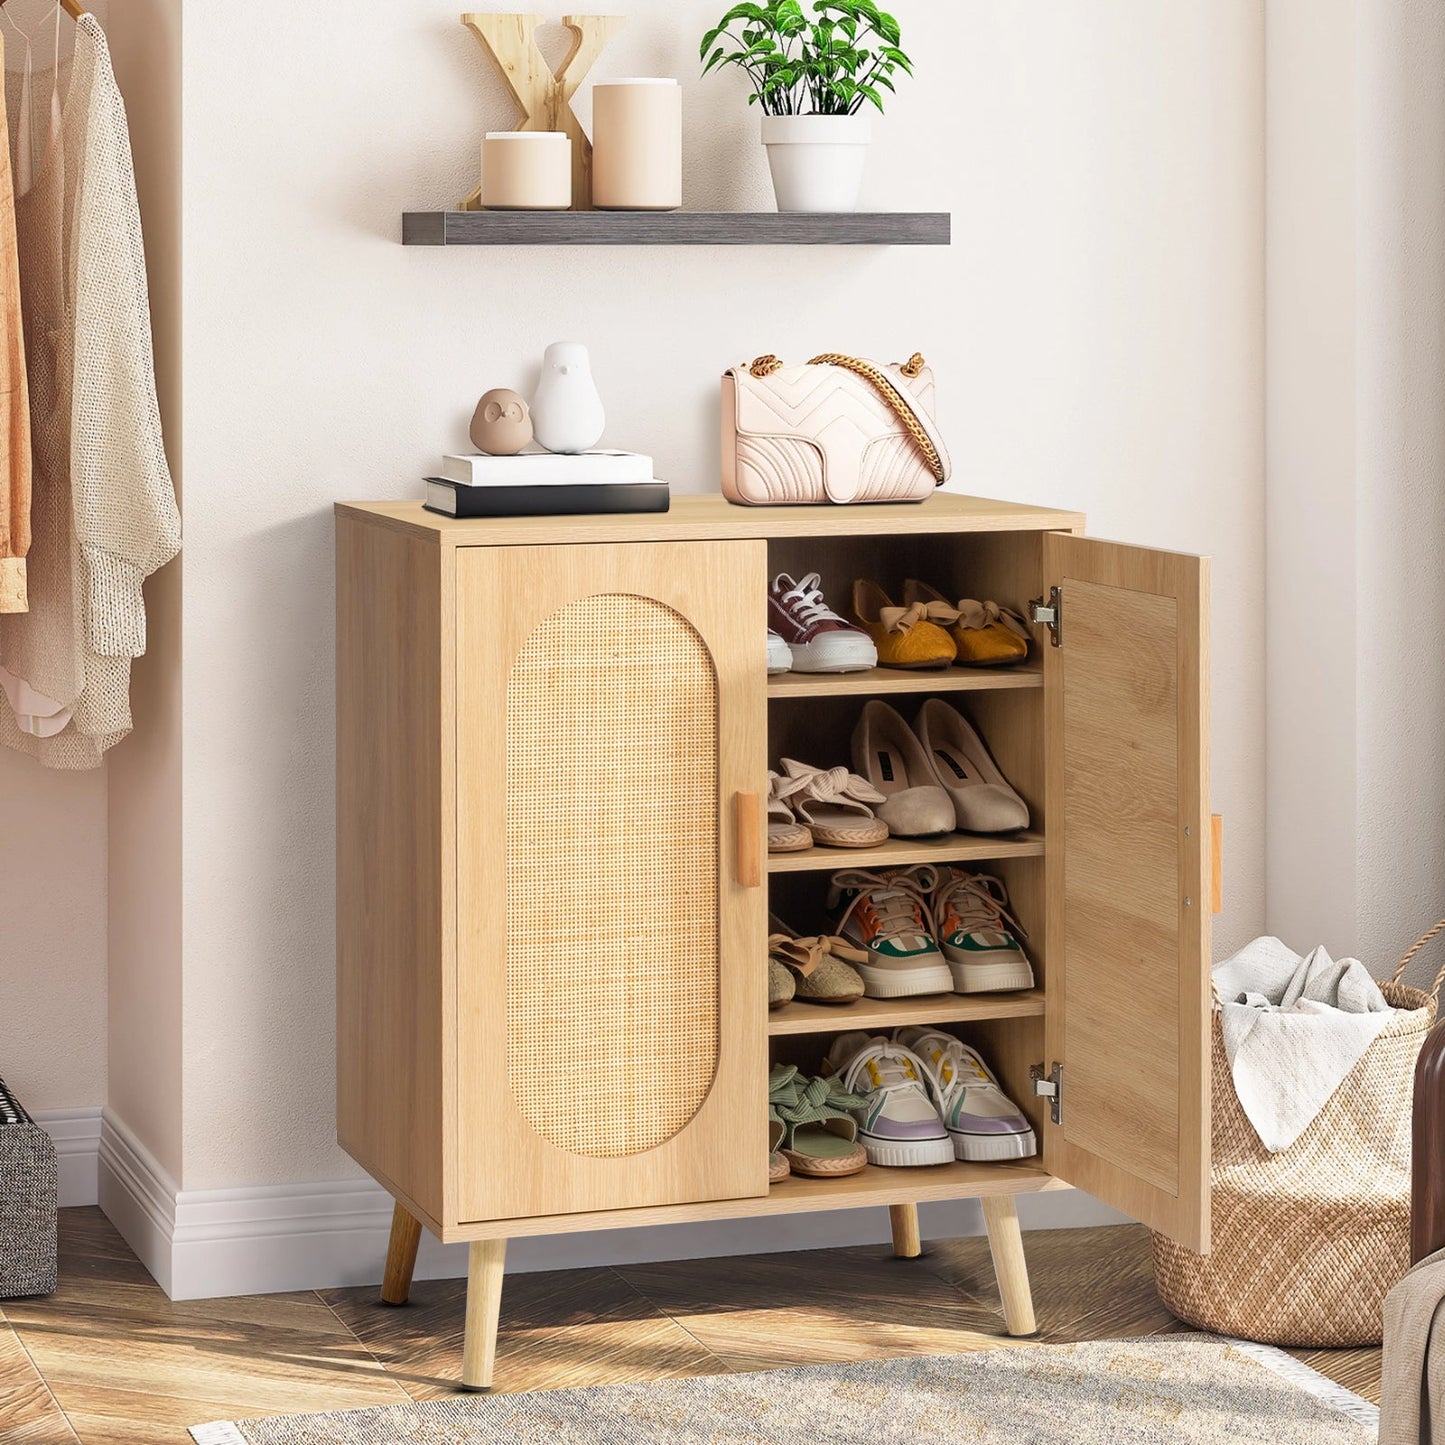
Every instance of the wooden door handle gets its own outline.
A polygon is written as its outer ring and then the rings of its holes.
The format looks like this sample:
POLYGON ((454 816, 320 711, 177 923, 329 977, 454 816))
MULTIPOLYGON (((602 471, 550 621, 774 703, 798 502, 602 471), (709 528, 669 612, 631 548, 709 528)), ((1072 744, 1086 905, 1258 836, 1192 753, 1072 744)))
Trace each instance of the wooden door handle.
POLYGON ((745 888, 760 887, 762 880, 761 853, 760 845, 761 825, 759 794, 751 792, 738 792, 735 799, 736 855, 736 875, 738 885, 745 888))

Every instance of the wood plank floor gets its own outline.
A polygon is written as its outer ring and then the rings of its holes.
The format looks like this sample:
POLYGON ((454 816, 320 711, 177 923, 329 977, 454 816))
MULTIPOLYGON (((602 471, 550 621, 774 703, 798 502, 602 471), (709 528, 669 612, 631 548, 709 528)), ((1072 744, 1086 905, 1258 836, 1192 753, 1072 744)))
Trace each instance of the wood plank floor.
MULTIPOLYGON (((218 1419, 357 1408, 440 1397, 451 1392, 460 1364, 463 1285, 460 1281, 418 1283, 405 1309, 380 1307, 373 1288, 186 1303, 169 1302, 98 1209, 63 1211, 61 1287, 48 1299, 6 1302, 0 1315, 0 1442, 11 1445, 185 1445, 187 1425, 218 1419)), ((515 1276, 504 1290, 496 1387, 504 1391, 667 1378, 811 1363, 973 1350, 1007 1344, 985 1241, 932 1242, 920 1261, 897 1262, 885 1248, 861 1248, 515 1276)), ((1042 1342, 1059 1342, 1174 1332, 1184 1328, 1163 1309, 1154 1291, 1146 1232, 1129 1227, 1033 1233, 1025 1236, 1042 1342)), ((1357 1350, 1300 1354, 1321 1371, 1374 1401, 1378 1399, 1380 1352, 1357 1350)))

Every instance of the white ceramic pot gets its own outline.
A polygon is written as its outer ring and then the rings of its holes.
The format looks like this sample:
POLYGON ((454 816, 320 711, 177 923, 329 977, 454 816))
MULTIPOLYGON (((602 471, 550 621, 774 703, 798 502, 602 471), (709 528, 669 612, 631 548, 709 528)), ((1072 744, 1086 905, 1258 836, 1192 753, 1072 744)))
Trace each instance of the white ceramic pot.
POLYGON ((872 134, 872 118, 859 114, 850 116, 803 115, 799 116, 765 116, 762 120, 762 139, 768 151, 778 209, 784 212, 830 213, 856 211, 872 134))
POLYGON ((593 89, 593 205, 599 210, 676 211, 683 203, 683 119, 682 88, 675 79, 624 79, 596 84, 593 89))
POLYGON ((482 185, 481 201, 484 209, 513 210, 553 210, 570 208, 572 201, 572 151, 570 138, 562 132, 501 132, 487 134, 482 145, 482 185))

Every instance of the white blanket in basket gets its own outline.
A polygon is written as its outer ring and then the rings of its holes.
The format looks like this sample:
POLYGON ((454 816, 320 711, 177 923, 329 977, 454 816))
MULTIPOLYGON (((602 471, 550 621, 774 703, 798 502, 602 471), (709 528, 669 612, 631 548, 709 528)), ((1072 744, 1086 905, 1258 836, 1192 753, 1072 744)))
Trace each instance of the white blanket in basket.
POLYGON ((1323 945, 1302 958, 1276 937, 1259 938, 1213 969, 1214 983, 1223 1005, 1222 1036, 1240 1104, 1267 1150, 1273 1153, 1286 1149, 1298 1139, 1395 1014, 1376 984, 1358 959, 1332 960, 1323 945))

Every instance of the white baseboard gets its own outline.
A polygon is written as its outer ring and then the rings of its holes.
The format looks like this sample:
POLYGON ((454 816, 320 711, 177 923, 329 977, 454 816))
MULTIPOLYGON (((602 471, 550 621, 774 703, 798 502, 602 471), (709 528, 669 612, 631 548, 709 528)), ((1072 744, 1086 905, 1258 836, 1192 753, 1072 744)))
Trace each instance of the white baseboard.
MULTIPOLYGON (((392 1213, 391 1197, 369 1180, 218 1190, 179 1190, 124 1124, 107 1111, 101 1125, 99 1203, 166 1292, 177 1300, 374 1284, 381 1279, 392 1213)), ((889 1238, 886 1212, 881 1208, 585 1233, 516 1241, 507 1252, 509 1273, 881 1243, 889 1238)), ((1019 1196, 1020 1217, 1025 1228, 1062 1228, 1126 1222, 1123 1216, 1076 1190, 1019 1196)), ((924 1236, 949 1239, 982 1233, 981 1213, 975 1201, 923 1205, 921 1216, 924 1236)), ((443 1246, 427 1234, 418 1259, 417 1278, 451 1278, 466 1275, 466 1246, 443 1246)))
POLYGON ((58 1201, 61 1208, 94 1205, 98 1202, 98 1166, 102 1119, 102 1108, 87 1108, 37 1111, 33 1116, 35 1121, 50 1134, 55 1144, 58 1158, 58 1201))

